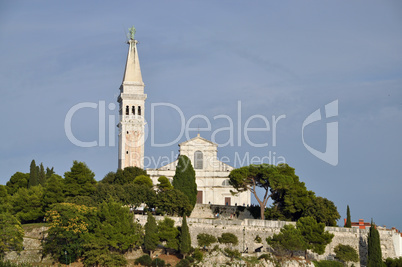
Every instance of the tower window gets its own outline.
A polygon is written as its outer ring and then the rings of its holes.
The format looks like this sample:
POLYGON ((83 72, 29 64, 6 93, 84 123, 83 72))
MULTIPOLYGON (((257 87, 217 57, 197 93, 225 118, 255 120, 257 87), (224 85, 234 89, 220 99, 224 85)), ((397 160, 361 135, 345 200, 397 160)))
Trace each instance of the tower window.
POLYGON ((141 106, 138 106, 138 115, 141 116, 141 106))
POLYGON ((132 106, 132 114, 135 115, 135 106, 132 106))
POLYGON ((194 154, 194 168, 197 169, 203 169, 203 153, 200 151, 196 151, 194 154))
POLYGON ((127 134, 129 134, 129 131, 127 131, 127 134))
POLYGON ((129 115, 129 106, 126 106, 126 115, 129 115))
POLYGON ((128 151, 126 151, 126 154, 128 154, 128 151))

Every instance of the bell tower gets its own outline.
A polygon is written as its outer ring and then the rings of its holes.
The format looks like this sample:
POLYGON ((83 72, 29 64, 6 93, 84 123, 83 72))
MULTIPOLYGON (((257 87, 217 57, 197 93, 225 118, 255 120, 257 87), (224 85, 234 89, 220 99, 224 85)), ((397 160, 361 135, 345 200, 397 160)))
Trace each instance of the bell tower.
POLYGON ((147 96, 144 92, 144 84, 142 78, 137 48, 137 40, 134 39, 135 29, 133 26, 130 30, 129 39, 127 43, 129 46, 123 81, 120 87, 120 94, 117 100, 119 104, 119 122, 117 126, 119 129, 119 149, 118 168, 123 169, 126 167, 135 166, 140 168, 144 168, 144 144, 145 140, 144 135, 145 123, 144 119, 145 103, 147 96))

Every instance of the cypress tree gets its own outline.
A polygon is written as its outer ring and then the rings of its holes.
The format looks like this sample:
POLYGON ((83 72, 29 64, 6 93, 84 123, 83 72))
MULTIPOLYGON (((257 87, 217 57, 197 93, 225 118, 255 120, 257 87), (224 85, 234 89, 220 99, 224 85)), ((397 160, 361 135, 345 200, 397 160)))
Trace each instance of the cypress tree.
POLYGON ((148 251, 151 256, 152 252, 156 249, 159 240, 157 226, 155 219, 152 214, 148 212, 147 222, 145 226, 144 247, 146 251, 148 251))
POLYGON ((382 258, 381 246, 380 242, 380 238, 378 230, 377 230, 375 225, 372 219, 370 230, 368 236, 368 257, 367 266, 370 267, 376 267, 381 266, 383 265, 382 258))
POLYGON ((37 167, 35 161, 36 160, 32 160, 30 166, 30 173, 28 183, 28 188, 38 185, 38 174, 37 167))
POLYGON ((189 230, 186 219, 186 216, 183 216, 182 224, 181 228, 180 239, 180 245, 179 243, 180 253, 183 255, 185 255, 190 252, 191 246, 191 239, 190 235, 189 230))
POLYGON ((38 184, 42 185, 43 186, 45 185, 46 179, 46 175, 45 170, 42 162, 39 167, 38 178, 38 184))
POLYGON ((184 155, 179 155, 178 162, 172 184, 174 188, 183 192, 188 198, 192 207, 194 207, 197 199, 197 186, 196 181, 195 172, 191 163, 190 159, 184 155))
POLYGON ((350 228, 351 228, 351 222, 350 209, 348 204, 347 207, 347 218, 346 222, 345 227, 350 228))

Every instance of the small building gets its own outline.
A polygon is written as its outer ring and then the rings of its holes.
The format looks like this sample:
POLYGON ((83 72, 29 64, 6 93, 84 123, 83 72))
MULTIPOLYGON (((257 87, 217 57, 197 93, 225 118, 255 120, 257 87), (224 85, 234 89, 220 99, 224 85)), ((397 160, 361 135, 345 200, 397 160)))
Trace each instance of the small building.
MULTIPOLYGON (((364 222, 364 219, 359 219, 359 221, 357 222, 351 222, 351 227, 354 228, 365 229, 369 229, 371 227, 371 223, 368 222, 364 222)), ((346 226, 346 222, 347 220, 345 217, 344 222, 344 226, 346 226)))
MULTIPOLYGON (((251 205, 251 195, 250 191, 243 192, 233 196, 230 190, 235 191, 233 187, 229 184, 229 180, 228 176, 233 167, 223 162, 218 160, 217 153, 218 145, 202 137, 198 134, 195 138, 186 141, 179 144, 179 154, 187 156, 190 159, 196 174, 196 180, 198 193, 197 196, 197 203, 204 204, 226 205, 230 206, 239 205, 251 205)), ((147 169, 147 174, 150 176, 155 186, 158 184, 158 178, 161 176, 165 176, 172 182, 178 160, 156 169, 147 169)))

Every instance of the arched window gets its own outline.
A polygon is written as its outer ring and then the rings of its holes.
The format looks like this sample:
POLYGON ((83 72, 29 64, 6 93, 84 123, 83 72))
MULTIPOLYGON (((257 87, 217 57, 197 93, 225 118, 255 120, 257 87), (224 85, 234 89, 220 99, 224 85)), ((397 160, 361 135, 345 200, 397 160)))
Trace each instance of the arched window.
POLYGON ((135 106, 132 106, 132 115, 135 115, 135 106))
POLYGON ((129 115, 129 106, 126 106, 126 115, 129 115))
POLYGON ((138 115, 141 116, 141 106, 138 106, 138 115))
POLYGON ((230 179, 227 179, 223 181, 222 186, 229 186, 230 185, 229 180, 230 179))
POLYGON ((197 169, 203 169, 203 153, 200 151, 196 151, 194 154, 194 168, 197 169))

